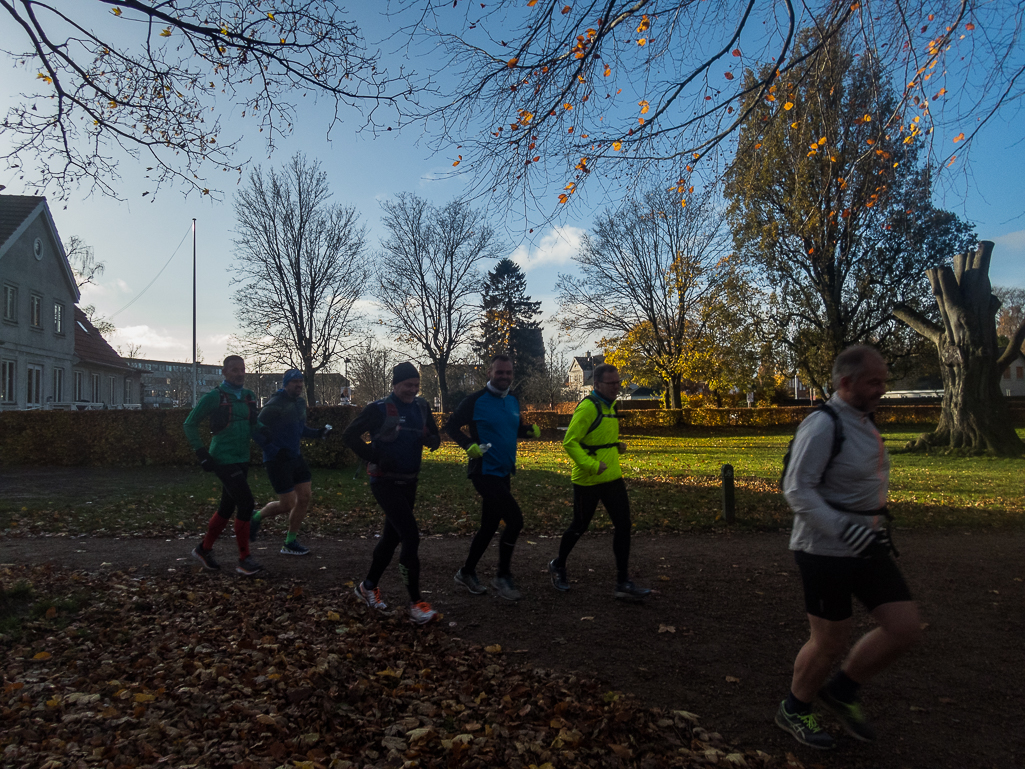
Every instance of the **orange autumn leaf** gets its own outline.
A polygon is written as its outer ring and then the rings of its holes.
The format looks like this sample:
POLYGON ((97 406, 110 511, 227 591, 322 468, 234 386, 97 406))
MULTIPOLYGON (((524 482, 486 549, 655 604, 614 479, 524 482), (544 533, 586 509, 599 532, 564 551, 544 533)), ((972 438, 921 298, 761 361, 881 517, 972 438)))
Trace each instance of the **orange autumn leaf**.
POLYGON ((734 75, 730 72, 726 72, 724 75, 725 79, 729 80, 733 80, 734 79, 734 75))
POLYGON ((646 45, 647 41, 647 39, 646 38, 642 38, 637 40, 637 45, 642 47, 646 45))
POLYGON ((649 101, 643 100, 638 103, 641 108, 641 114, 646 114, 649 110, 649 101))
POLYGON ((604 71, 604 76, 608 78, 611 74, 611 69, 609 65, 606 65, 604 71))
POLYGON ((959 134, 957 135, 959 136, 954 137, 953 142, 956 143, 964 139, 964 134, 963 132, 959 134))
POLYGON ((511 58, 507 63, 507 68, 511 68, 515 67, 518 62, 518 58, 511 58))
POLYGON ((734 49, 731 54, 735 57, 741 57, 741 53, 740 49, 734 49))
POLYGON ((968 23, 964 26, 966 30, 971 31, 975 29, 975 25, 972 23, 968 23))
POLYGON ((783 110, 787 111, 791 110, 794 106, 793 102, 787 101, 783 106, 783 110))
POLYGON ((564 6, 561 12, 563 16, 571 12, 571 5, 568 5, 564 6))

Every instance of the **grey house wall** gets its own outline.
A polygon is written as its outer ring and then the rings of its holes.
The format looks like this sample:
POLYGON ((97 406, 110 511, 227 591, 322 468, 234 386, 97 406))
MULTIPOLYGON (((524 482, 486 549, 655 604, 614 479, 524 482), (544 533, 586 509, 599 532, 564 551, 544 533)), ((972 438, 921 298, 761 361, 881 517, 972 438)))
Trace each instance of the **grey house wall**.
POLYGON ((69 404, 73 396, 74 328, 74 307, 79 295, 67 265, 66 257, 44 203, 42 209, 29 219, 7 248, 0 255, 0 292, 7 286, 15 287, 17 293, 15 319, 9 320, 3 318, 4 293, 0 294, 0 360, 14 364, 15 381, 13 397, 0 403, 0 409, 17 409, 29 407, 29 366, 42 368, 40 407, 57 402, 55 391, 55 370, 63 370, 63 403, 69 404), (39 326, 32 325, 30 316, 33 295, 41 299, 41 322, 39 326), (55 326, 55 302, 63 306, 63 330, 59 334, 55 326), (39 240, 38 259, 36 245, 39 240))

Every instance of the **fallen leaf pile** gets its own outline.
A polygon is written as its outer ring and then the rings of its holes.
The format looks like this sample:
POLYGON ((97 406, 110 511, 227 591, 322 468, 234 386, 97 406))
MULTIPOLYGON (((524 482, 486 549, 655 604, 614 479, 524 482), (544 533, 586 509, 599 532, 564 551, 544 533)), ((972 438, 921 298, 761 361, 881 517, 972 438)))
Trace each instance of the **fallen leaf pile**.
POLYGON ((93 574, 43 567, 0 567, 1 585, 30 584, 35 607, 6 600, 0 605, 7 633, 0 638, 4 692, 0 704, 0 752, 2 767, 45 769, 88 767, 196 767, 342 769, 352 767, 503 766, 526 769, 593 767, 800 766, 792 759, 730 749, 720 735, 702 729, 692 713, 647 708, 630 696, 606 690, 597 681, 523 666, 495 646, 484 648, 460 640, 445 623, 416 628, 399 612, 389 616, 371 612, 344 587, 322 595, 309 595, 300 584, 269 584, 261 580, 209 579, 191 572, 147 579, 122 572, 93 574))

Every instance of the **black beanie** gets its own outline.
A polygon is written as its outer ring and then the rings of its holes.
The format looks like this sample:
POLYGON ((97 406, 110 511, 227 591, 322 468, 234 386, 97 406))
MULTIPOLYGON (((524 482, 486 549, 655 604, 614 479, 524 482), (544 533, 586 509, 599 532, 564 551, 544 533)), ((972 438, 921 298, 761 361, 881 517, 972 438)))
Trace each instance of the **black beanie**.
POLYGON ((394 385, 406 380, 413 378, 419 378, 420 374, 416 367, 411 362, 403 362, 396 366, 393 371, 393 379, 392 384, 394 385))

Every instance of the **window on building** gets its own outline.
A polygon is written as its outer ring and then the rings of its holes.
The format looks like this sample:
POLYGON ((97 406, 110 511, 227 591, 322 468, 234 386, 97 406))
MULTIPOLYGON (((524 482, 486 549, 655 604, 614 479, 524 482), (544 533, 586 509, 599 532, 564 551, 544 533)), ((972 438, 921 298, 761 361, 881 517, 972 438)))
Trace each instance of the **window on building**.
POLYGON ((59 334, 64 334, 64 305, 59 302, 54 302, 54 333, 59 334))
POLYGON ((1003 378, 1007 380, 1011 380, 1011 371, 1009 367, 1003 371, 1003 378))
POLYGON ((1020 365, 1016 367, 1016 379, 1019 380, 1025 379, 1025 367, 1020 365))
POLYGON ((100 379, 100 374, 91 374, 91 401, 95 403, 101 402, 100 379))
POLYGON ((40 328, 42 327, 42 304, 43 300, 41 296, 32 293, 30 300, 30 322, 33 327, 40 328))
POLYGON ((86 400, 85 394, 84 373, 80 371, 74 371, 74 399, 77 403, 86 400))
POLYGON ((59 403, 64 402, 64 368, 54 368, 53 373, 53 394, 52 392, 53 401, 59 403))
POLYGON ((10 360, 4 360, 0 362, 0 400, 6 403, 11 403, 16 402, 16 361, 10 360))
POLYGON ((124 380, 123 399, 123 404, 129 404, 133 403, 132 396, 132 380, 126 377, 124 380))
POLYGON ((5 284, 3 287, 3 317, 5 321, 17 322, 17 288, 13 286, 5 284))
POLYGON ((42 385, 43 367, 37 365, 29 364, 27 367, 27 405, 41 405, 42 401, 42 385))
POLYGON ((116 378, 111 375, 108 379, 108 399, 106 402, 110 405, 114 405, 116 402, 115 394, 116 392, 116 378))

